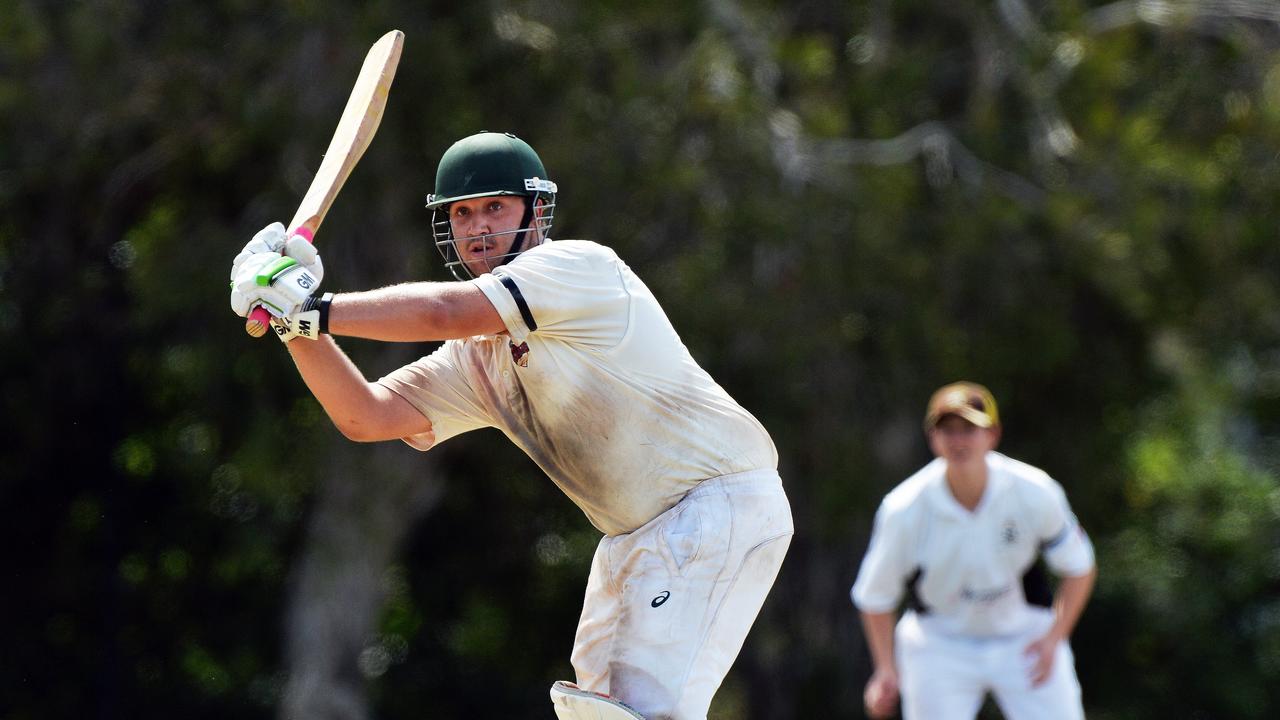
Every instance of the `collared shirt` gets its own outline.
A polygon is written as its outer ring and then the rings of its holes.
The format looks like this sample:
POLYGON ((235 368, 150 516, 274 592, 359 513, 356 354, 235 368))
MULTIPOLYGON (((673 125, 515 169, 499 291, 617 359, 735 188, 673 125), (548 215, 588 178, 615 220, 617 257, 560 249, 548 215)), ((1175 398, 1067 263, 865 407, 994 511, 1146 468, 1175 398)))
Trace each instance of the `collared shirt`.
MULTIPOLYGON (((435 352, 378 380, 405 398, 431 421, 436 444, 462 432, 483 427, 496 427, 526 452, 603 533, 611 535, 632 531, 670 507, 701 480, 749 470, 777 468, 777 451, 763 426, 725 392, 693 359, 649 289, 611 249, 588 241, 561 240, 530 248, 508 263, 472 281, 495 306, 507 329, 505 334, 448 341, 435 352)), ((425 436, 404 438, 414 448, 425 450, 432 445, 425 436)))
POLYGON ((1092 544, 1074 516, 1061 486, 1043 471, 993 451, 987 455, 988 483, 976 508, 970 512, 955 499, 945 480, 946 461, 939 457, 888 493, 877 512, 872 538, 851 593, 855 604, 863 611, 879 613, 896 611, 910 580, 914 580, 914 592, 923 609, 921 624, 948 635, 988 636, 1017 634, 1030 624, 1032 611, 1024 593, 1022 579, 1040 555, 1052 571, 1065 576, 1084 575, 1094 567, 1092 544))

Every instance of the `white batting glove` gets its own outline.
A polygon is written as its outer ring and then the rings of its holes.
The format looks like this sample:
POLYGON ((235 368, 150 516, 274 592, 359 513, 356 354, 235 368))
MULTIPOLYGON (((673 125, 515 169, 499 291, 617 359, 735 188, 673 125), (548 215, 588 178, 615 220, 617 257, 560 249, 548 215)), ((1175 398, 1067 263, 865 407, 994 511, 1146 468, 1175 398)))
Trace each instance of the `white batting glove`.
POLYGON ((303 301, 317 289, 323 277, 323 265, 317 250, 303 237, 297 234, 286 239, 283 224, 273 223, 257 233, 234 259, 232 267, 230 304, 235 313, 245 318, 256 305, 263 305, 274 317, 285 317, 297 313, 303 301))
POLYGON ((286 242, 284 226, 280 223, 276 222, 267 226, 255 234, 233 261, 230 278, 234 280, 243 262, 251 256, 258 253, 269 252, 281 253, 286 242))
MULTIPOLYGON (((252 255, 263 252, 275 252, 295 258, 303 265, 309 266, 319 260, 318 250, 301 235, 286 236, 285 229, 282 223, 276 222, 267 226, 254 235, 234 260, 230 277, 234 279, 242 262, 252 255)), ((323 268, 313 272, 319 275, 323 275, 323 268)))
POLYGON ((284 317, 272 317, 270 321, 271 329, 281 342, 286 344, 295 338, 300 337, 315 340, 320 333, 320 311, 316 309, 302 311, 296 314, 284 317))

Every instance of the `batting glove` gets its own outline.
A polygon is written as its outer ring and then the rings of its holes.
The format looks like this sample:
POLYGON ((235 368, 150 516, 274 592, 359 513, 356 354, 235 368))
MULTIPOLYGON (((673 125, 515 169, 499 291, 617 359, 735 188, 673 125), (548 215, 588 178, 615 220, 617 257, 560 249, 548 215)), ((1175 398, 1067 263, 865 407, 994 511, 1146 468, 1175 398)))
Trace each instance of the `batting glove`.
POLYGON ((274 317, 286 317, 297 313, 303 302, 315 292, 323 277, 323 264, 315 247, 299 234, 286 239, 283 224, 273 223, 255 235, 232 262, 230 305, 235 313, 245 318, 256 305, 263 305, 274 317))
POLYGON ((295 338, 300 337, 315 340, 320 333, 319 329, 320 315, 319 310, 310 310, 284 317, 272 317, 270 321, 271 329, 281 342, 287 344, 295 338))

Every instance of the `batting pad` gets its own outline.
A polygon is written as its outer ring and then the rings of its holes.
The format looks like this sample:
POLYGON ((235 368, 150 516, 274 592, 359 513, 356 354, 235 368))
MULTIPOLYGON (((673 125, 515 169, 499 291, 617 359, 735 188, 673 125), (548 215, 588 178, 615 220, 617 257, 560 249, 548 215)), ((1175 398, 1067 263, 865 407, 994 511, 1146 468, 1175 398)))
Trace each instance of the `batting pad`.
POLYGON ((643 716, 624 704, 605 695, 582 690, 572 683, 557 680, 550 689, 550 695, 558 720, 644 720, 643 716))

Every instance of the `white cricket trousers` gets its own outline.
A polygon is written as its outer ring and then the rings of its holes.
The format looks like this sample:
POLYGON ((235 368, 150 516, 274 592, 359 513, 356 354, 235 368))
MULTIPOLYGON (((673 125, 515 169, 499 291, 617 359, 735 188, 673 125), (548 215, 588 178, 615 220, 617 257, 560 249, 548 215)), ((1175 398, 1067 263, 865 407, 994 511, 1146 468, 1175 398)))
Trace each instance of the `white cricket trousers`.
POLYGON ((777 472, 764 469, 704 480, 674 506, 631 533, 602 538, 595 553, 571 659, 580 688, 607 694, 629 705, 649 720, 704 720, 713 696, 732 665, 778 573, 793 532, 790 507, 777 472))
POLYGON ((1008 637, 978 638, 950 636, 928 630, 914 612, 905 613, 895 629, 895 651, 899 674, 903 720, 974 720, 987 692, 992 693, 1005 718, 1009 720, 1083 720, 1081 689, 1075 672, 1073 654, 1067 641, 1058 645, 1050 677, 1040 686, 1032 687, 1030 680, 1030 661, 1023 651, 1033 641, 1047 632, 1052 623, 1052 613, 1046 610, 1035 625, 1024 633, 1008 637))

